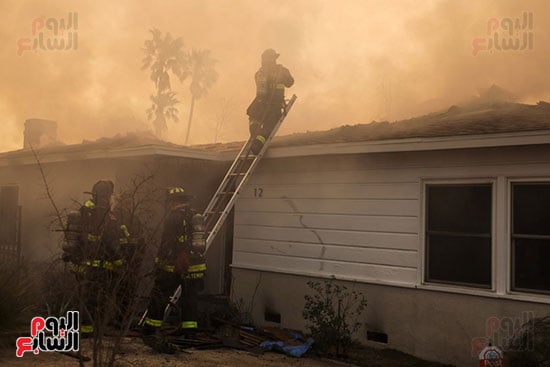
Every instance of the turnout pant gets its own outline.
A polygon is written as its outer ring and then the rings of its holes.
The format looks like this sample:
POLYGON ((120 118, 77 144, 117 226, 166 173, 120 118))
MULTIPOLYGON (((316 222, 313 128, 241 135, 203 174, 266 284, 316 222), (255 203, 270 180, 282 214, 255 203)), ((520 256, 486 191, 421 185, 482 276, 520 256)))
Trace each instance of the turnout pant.
POLYGON ((190 330, 196 330, 198 326, 197 318, 198 314, 197 301, 197 290, 193 283, 190 279, 183 279, 180 274, 175 273, 162 270, 157 270, 154 284, 148 309, 148 314, 145 320, 145 333, 157 331, 162 327, 165 309, 170 300, 170 297, 180 284, 182 287, 182 293, 176 305, 181 311, 180 327, 183 331, 190 330))
POLYGON ((81 323, 80 328, 80 332, 84 335, 90 335, 95 332, 94 324, 101 321, 109 311, 104 308, 110 305, 106 302, 107 295, 111 287, 110 281, 112 274, 107 270, 99 267, 83 266, 74 266, 72 271, 75 273, 79 286, 78 298, 81 323))
POLYGON ((251 138, 255 139, 253 140, 252 151, 254 154, 258 154, 264 144, 282 115, 282 104, 265 104, 262 109, 264 111, 258 115, 257 119, 251 117, 250 128, 251 138))

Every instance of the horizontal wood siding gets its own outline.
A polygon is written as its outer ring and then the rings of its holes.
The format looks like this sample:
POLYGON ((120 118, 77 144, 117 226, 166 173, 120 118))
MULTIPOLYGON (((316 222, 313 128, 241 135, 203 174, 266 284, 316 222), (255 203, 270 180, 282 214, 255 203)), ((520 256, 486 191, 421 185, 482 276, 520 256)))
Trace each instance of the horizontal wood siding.
MULTIPOLYGON (((259 193, 257 185, 252 186, 252 183, 245 186, 240 194, 242 198, 262 197, 265 198, 298 198, 302 199, 306 198, 325 199, 384 199, 388 200, 403 199, 418 199, 418 187, 417 183, 397 183, 375 184, 345 183, 321 184, 261 184, 262 193, 259 193)), ((335 176, 340 173, 334 172, 335 176)))
POLYGON ((304 258, 337 261, 348 261, 352 258, 355 262, 371 264, 408 267, 415 268, 417 264, 416 251, 412 250, 393 249, 338 245, 300 243, 283 241, 257 240, 243 239, 240 242, 239 252, 244 253, 298 257, 304 258))
POLYGON ((261 239, 301 243, 326 244, 334 244, 365 247, 385 248, 409 250, 418 250, 418 234, 381 233, 357 231, 317 230, 302 228, 289 228, 236 225, 234 234, 237 244, 236 249, 239 250, 239 239, 263 240, 261 239))
POLYGON ((345 213, 348 215, 409 216, 418 216, 418 205, 417 200, 406 199, 404 200, 396 199, 392 200, 376 199, 330 199, 326 198, 322 200, 316 199, 296 199, 266 198, 252 198, 240 197, 238 202, 241 213, 253 213, 257 212, 270 213, 274 212, 285 213, 292 213, 297 212, 307 214, 332 214, 345 213))
POLYGON ((403 233, 416 234, 418 226, 418 217, 390 216, 376 216, 333 214, 269 213, 255 212, 256 213, 242 212, 236 217, 235 224, 241 225, 271 227, 288 228, 327 229, 368 232, 403 233))
MULTIPOLYGON (((383 283, 393 282, 410 285, 418 285, 421 220, 421 194, 423 181, 487 179, 509 178, 536 177, 550 177, 550 145, 534 146, 370 154, 358 154, 270 159, 263 160, 244 188, 236 204, 234 240, 234 266, 299 274, 336 276, 383 283)), ((506 208, 506 202, 500 202, 499 207, 506 208)), ((496 239, 505 235, 497 232, 496 239)))
POLYGON ((379 170, 371 176, 366 170, 347 167, 319 170, 319 165, 306 165, 305 169, 285 171, 280 165, 274 170, 269 169, 272 163, 266 160, 267 166, 261 166, 242 191, 236 206, 233 265, 243 267, 295 273, 305 273, 342 276, 366 280, 415 284, 418 264, 418 243, 420 183, 412 168, 401 171, 379 170))
POLYGON ((338 261, 330 261, 288 256, 270 255, 253 253, 249 253, 237 251, 234 257, 234 262, 240 266, 275 271, 285 270, 289 273, 297 272, 323 275, 328 276, 336 274, 341 276, 350 277, 358 279, 368 279, 374 281, 379 281, 399 283, 414 283, 416 278, 416 270, 412 268, 368 264, 356 262, 338 261))

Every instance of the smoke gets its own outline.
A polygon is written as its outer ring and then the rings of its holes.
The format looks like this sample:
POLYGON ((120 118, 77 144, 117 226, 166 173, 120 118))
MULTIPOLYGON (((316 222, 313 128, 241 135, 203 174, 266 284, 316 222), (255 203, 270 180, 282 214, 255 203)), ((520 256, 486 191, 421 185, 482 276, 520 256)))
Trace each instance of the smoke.
MULTIPOLYGON (((145 113, 154 87, 147 71, 141 70, 142 46, 153 27, 183 38, 186 47, 210 49, 217 61, 218 81, 207 95, 197 102, 190 141, 196 143, 245 139, 249 130, 245 110, 255 92, 253 75, 259 65, 259 56, 265 48, 274 47, 281 55, 279 61, 290 69, 297 83, 288 93, 296 93, 299 98, 291 114, 281 129, 280 134, 302 131, 327 129, 335 126, 381 120, 395 120, 426 113, 468 100, 480 91, 495 83, 511 92, 524 102, 550 99, 550 75, 544 72, 549 56, 550 4, 545 0, 518 2, 512 0, 476 2, 399 0, 384 4, 374 0, 319 1, 299 0, 235 0, 224 2, 212 0, 122 1, 75 2, 58 0, 46 3, 38 1, 0 2, 3 19, 0 29, 2 67, 0 71, 0 117, 0 152, 22 147, 23 120, 34 117, 57 120, 60 139, 68 144, 136 130, 152 129, 145 113), (485 36, 488 18, 521 17, 523 10, 534 14, 533 50, 519 51, 487 51, 472 56, 472 39, 485 36), (78 49, 70 51, 29 51, 17 56, 17 39, 31 36, 31 22, 37 17, 67 18, 69 12, 79 12, 78 49)), ((178 92, 180 123, 170 123, 164 139, 181 144, 184 140, 190 99, 189 84, 172 80, 173 89, 178 92)))

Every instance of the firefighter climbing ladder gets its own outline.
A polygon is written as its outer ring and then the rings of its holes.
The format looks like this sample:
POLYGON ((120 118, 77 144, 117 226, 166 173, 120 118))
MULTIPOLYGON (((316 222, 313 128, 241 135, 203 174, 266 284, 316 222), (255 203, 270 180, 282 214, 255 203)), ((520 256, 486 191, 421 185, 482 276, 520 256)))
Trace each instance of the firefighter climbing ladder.
MULTIPOLYGON (((260 152, 256 156, 250 153, 251 146, 254 140, 254 135, 249 139, 241 149, 205 210, 203 214, 206 220, 206 230, 207 234, 205 254, 209 248, 230 212, 242 188, 252 173, 263 156, 276 132, 292 107, 297 98, 294 94, 286 103, 281 117, 267 138, 260 152)), ((176 304, 181 294, 182 289, 180 284, 171 296, 169 302, 165 309, 165 318, 171 306, 176 304)), ((143 325, 149 310, 146 310, 142 315, 137 325, 143 325)))
POLYGON ((254 140, 254 135, 244 144, 222 181, 203 214, 206 219, 206 228, 207 234, 205 253, 212 243, 234 205, 243 186, 251 175, 266 151, 272 139, 283 121, 292 107, 297 97, 294 94, 286 103, 281 117, 266 140, 260 152, 256 156, 250 153, 251 146, 254 140))

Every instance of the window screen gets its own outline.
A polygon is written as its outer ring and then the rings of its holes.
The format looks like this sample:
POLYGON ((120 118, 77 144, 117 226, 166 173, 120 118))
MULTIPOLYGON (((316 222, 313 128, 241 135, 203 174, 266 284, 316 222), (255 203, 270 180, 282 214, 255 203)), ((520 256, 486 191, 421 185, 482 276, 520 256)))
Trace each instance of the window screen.
POLYGON ((512 188, 512 231, 511 235, 512 245, 512 289, 522 291, 550 294, 550 183, 513 183, 512 188))
POLYGON ((492 244, 492 184, 468 184, 436 185, 427 185, 426 220, 426 259, 425 278, 429 282, 456 284, 487 288, 491 288, 492 260, 491 252, 492 244))

